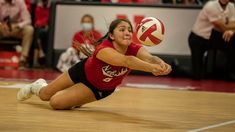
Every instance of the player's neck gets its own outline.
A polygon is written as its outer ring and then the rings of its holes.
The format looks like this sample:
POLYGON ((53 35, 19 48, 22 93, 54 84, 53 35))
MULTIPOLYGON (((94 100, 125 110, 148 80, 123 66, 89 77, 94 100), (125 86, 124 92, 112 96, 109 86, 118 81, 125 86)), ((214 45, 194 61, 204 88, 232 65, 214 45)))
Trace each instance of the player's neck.
POLYGON ((113 40, 113 45, 114 47, 119 53, 124 54, 126 53, 128 46, 118 44, 114 41, 113 40))

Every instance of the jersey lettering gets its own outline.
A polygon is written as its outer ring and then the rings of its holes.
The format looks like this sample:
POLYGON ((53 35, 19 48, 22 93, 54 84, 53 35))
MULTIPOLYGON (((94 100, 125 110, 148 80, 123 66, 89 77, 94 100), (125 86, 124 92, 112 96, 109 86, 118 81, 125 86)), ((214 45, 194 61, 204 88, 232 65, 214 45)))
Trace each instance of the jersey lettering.
POLYGON ((105 82, 109 82, 115 77, 121 76, 127 73, 128 72, 128 68, 124 68, 124 67, 119 70, 111 70, 112 67, 109 65, 102 67, 102 72, 104 76, 105 76, 107 77, 102 80, 105 82))

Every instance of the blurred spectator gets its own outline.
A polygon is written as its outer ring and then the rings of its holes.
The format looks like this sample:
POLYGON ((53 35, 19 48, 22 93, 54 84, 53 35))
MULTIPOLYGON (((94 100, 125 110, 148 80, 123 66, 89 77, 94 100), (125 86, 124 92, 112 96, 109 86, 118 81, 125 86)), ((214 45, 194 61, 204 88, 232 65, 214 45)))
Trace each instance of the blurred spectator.
POLYGON ((35 29, 35 42, 36 40, 35 47, 36 45, 35 49, 34 62, 34 66, 46 65, 45 64, 45 55, 47 47, 48 41, 48 23, 50 7, 51 3, 50 0, 38 0, 36 4, 35 15, 35 25, 34 23, 35 29))
POLYGON ((29 52, 32 42, 34 29, 33 28, 30 24, 31 24, 31 20, 30 15, 28 11, 25 3, 24 0, 0 0, 0 39, 3 38, 21 38, 22 40, 22 50, 20 60, 20 66, 23 67, 27 67, 28 65, 28 58, 29 52))
POLYGON ((87 56, 82 52, 84 52, 82 49, 84 48, 90 50, 90 51, 94 51, 95 47, 95 43, 102 37, 100 33, 94 29, 94 19, 91 15, 87 14, 81 18, 81 24, 82 30, 75 33, 73 37, 72 47, 71 47, 65 52, 61 55, 58 62, 57 67, 60 71, 64 71, 71 67, 74 64, 82 59, 87 58, 87 56), (79 49, 77 47, 83 47, 79 49), (80 51, 81 49, 82 51, 80 51))
POLYGON ((225 51, 227 58, 227 68, 228 77, 231 79, 235 79, 234 73, 235 73, 234 69, 235 65, 234 66, 235 48, 234 36, 235 24, 235 11, 234 4, 230 2, 228 1, 230 0, 216 0, 207 2, 199 14, 194 25, 191 33, 189 36, 189 44, 191 51, 192 67, 193 77, 196 79, 201 79, 203 76, 203 69, 206 67, 203 67, 203 58, 204 54, 207 50, 216 48, 217 49, 225 51), (214 37, 216 36, 211 35, 212 31, 212 30, 220 33, 220 37, 222 41, 221 41, 218 46, 217 43, 210 44, 209 42, 210 38, 217 38, 218 40, 218 36, 214 37))
MULTIPOLYGON (((92 51, 92 49, 96 48, 95 47, 94 45, 97 40, 102 37, 100 33, 94 29, 94 18, 90 15, 87 14, 83 16, 81 20, 81 24, 82 30, 75 33, 74 38, 73 36, 73 41, 77 42, 82 45, 86 47, 90 47, 92 51)), ((82 59, 86 58, 87 56, 82 53, 79 49, 77 49, 78 55, 79 53, 79 58, 82 59)), ((76 49, 76 43, 74 43, 73 42, 72 47, 76 49)))

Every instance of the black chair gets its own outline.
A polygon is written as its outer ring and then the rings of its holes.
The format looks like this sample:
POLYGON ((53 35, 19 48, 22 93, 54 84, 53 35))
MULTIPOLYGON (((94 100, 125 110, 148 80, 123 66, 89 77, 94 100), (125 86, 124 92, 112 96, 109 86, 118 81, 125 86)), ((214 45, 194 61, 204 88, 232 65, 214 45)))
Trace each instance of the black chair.
POLYGON ((0 39, 0 42, 1 50, 9 50, 7 51, 11 50, 10 51, 14 50, 14 47, 17 45, 21 45, 22 39, 14 38, 9 38, 11 37, 7 38, 4 38, 0 39))

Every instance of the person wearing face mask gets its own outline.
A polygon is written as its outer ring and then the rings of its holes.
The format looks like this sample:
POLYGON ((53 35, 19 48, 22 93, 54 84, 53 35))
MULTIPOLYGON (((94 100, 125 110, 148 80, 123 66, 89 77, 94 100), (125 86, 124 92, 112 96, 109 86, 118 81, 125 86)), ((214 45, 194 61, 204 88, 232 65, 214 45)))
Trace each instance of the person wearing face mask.
POLYGON ((95 48, 95 45, 94 45, 97 40, 101 38, 101 34, 96 30, 95 31, 94 24, 94 19, 91 15, 87 14, 85 14, 81 19, 81 26, 82 30, 75 33, 73 38, 72 47, 73 47, 78 50, 77 51, 79 55, 79 58, 82 59, 86 58, 91 54, 86 53, 86 50, 83 50, 83 48, 89 49, 89 50, 93 52, 95 48), (82 49, 81 48, 79 49, 75 48, 77 47, 75 43, 74 42, 78 43, 82 45, 82 49))
POLYGON ((199 79, 203 78, 203 72, 205 67, 203 67, 203 57, 204 53, 210 49, 214 49, 224 51, 225 54, 227 58, 227 65, 226 70, 227 68, 228 79, 234 80, 235 78, 234 73, 235 73, 234 69, 235 65, 234 63, 235 51, 235 38, 234 34, 235 30, 235 8, 233 3, 229 2, 229 0, 214 0, 206 3, 202 10, 200 12, 193 27, 192 31, 189 36, 188 40, 191 51, 192 71, 194 80, 195 79, 199 79), (220 40, 215 43, 210 43, 210 39, 216 39, 220 40))
POLYGON ((65 52, 61 54, 57 64, 57 69, 63 72, 67 70, 73 65, 81 60, 85 59, 86 58, 92 54, 95 49, 95 42, 99 39, 101 38, 101 34, 97 31, 95 30, 94 25, 94 19, 91 15, 87 14, 85 14, 81 19, 81 26, 82 30, 75 33, 73 37, 72 43, 72 47, 69 47, 65 52))
POLYGON ((156 56, 152 56, 145 48, 138 44, 132 43, 133 28, 129 20, 123 19, 116 19, 110 24, 109 29, 106 35, 96 42, 97 46, 94 52, 90 57, 79 62, 72 67, 67 71, 63 73, 55 80, 48 84, 46 82, 44 79, 40 79, 33 83, 21 88, 17 95, 17 100, 23 101, 30 98, 34 94, 38 96, 41 100, 45 101, 49 101, 52 108, 58 110, 71 109, 92 102, 102 99, 112 94, 118 85, 121 84, 122 80, 129 74, 131 70, 138 70, 142 71, 149 72, 156 76, 169 74, 171 71, 171 66, 164 62, 163 60, 156 56))

